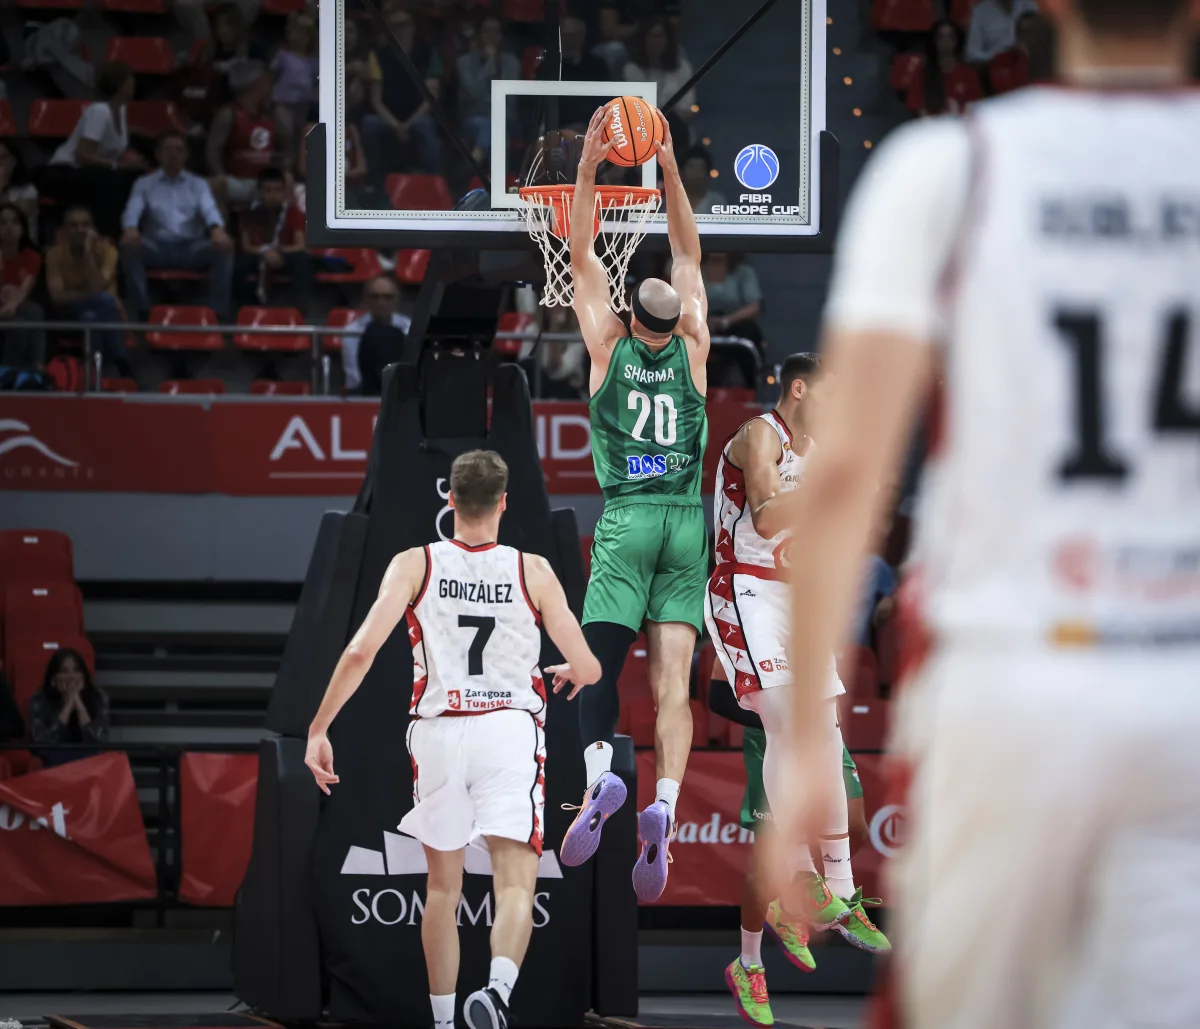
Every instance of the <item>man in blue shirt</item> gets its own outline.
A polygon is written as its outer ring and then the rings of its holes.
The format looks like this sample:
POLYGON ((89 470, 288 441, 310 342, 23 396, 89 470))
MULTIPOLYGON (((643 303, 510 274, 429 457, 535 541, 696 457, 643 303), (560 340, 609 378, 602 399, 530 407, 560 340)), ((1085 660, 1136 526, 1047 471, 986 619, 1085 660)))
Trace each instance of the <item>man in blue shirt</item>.
POLYGON ((120 241, 127 301, 131 316, 144 322, 150 309, 146 269, 171 269, 207 271, 210 277, 210 305, 222 321, 231 320, 231 293, 234 259, 233 244, 207 181, 187 171, 188 145, 184 136, 172 133, 161 137, 156 151, 160 169, 137 179, 122 217, 123 234, 120 241))

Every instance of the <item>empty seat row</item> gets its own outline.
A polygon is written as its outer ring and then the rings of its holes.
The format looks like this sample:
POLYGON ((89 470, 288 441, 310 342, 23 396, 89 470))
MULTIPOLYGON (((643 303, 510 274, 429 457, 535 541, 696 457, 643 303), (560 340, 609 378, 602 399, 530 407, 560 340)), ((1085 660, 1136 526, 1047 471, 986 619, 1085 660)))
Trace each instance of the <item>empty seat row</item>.
MULTIPOLYGON (((26 134, 31 138, 52 141, 64 140, 70 135, 84 110, 92 101, 41 98, 33 101, 30 107, 26 134)), ((168 132, 186 132, 186 125, 176 106, 171 101, 129 101, 126 108, 126 120, 131 135, 155 139, 168 132)), ((12 138, 21 134, 8 100, 0 99, 0 138, 12 138)))

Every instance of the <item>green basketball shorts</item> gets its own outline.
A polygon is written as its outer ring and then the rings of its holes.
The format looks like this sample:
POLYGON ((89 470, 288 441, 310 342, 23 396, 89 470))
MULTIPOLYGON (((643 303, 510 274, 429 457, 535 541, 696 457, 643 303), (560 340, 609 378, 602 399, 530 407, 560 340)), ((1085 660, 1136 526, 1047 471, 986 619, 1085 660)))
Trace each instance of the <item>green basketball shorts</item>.
POLYGON ((591 569, 582 622, 612 622, 640 632, 644 621, 687 623, 702 632, 705 589, 708 576, 708 537, 701 499, 688 497, 642 497, 608 500, 596 528, 592 549, 591 569))
MULTIPOLYGON (((771 816, 763 782, 763 762, 766 746, 766 736, 764 731, 746 727, 743 734, 743 757, 747 780, 740 815, 740 825, 747 830, 757 830, 761 822, 770 820, 771 816)), ((847 800, 854 800, 863 797, 863 791, 855 763, 848 749, 843 744, 843 778, 847 800)))

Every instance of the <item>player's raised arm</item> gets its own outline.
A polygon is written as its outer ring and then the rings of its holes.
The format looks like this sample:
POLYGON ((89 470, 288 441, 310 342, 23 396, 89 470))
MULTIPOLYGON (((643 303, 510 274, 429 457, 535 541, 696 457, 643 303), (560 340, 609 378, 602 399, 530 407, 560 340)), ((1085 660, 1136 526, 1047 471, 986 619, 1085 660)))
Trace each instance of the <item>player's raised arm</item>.
POLYGON ((593 115, 585 137, 577 173, 573 200, 569 242, 574 295, 573 307, 595 371, 601 375, 607 370, 612 346, 624 333, 624 326, 612 310, 607 273, 595 252, 594 239, 595 176, 598 166, 614 143, 603 143, 602 130, 606 107, 601 107, 593 115))
POLYGON ((377 598, 359 629, 343 651, 317 713, 310 726, 305 763, 311 769, 320 788, 328 794, 328 785, 339 781, 333 772, 332 750, 327 737, 329 726, 344 705, 360 686, 378 651, 390 635, 419 591, 426 574, 426 554, 424 548, 415 548, 404 552, 393 558, 382 580, 377 598))
POLYGON ((568 680, 575 685, 567 699, 572 699, 583 686, 596 682, 602 674, 601 666, 585 639, 581 627, 569 607, 562 587, 549 563, 541 556, 526 553, 521 555, 524 565, 526 586, 533 604, 540 614, 548 635, 567 663, 546 669, 556 675, 554 689, 557 693, 568 680))
POLYGON ((681 313, 678 327, 691 346, 695 348, 694 359, 701 363, 707 360, 710 337, 707 323, 708 305, 700 268, 702 256, 700 239, 694 213, 684 187, 676 160, 669 126, 665 113, 658 111, 663 127, 663 140, 657 146, 657 158, 664 180, 668 234, 672 255, 671 283, 680 297, 681 313))

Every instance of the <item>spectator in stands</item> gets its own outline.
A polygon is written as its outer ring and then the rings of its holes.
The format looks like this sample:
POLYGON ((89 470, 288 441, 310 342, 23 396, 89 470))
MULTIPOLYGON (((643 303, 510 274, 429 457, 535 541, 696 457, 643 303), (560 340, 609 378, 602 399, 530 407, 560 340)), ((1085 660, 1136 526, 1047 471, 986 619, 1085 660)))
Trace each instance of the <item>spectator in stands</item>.
POLYGON ((235 99, 216 114, 210 127, 206 145, 206 159, 212 190, 223 209, 249 207, 257 197, 258 175, 267 167, 285 168, 286 161, 280 145, 276 123, 269 106, 273 80, 261 62, 248 61, 233 65, 228 77, 235 99))
MULTIPOLYGON (((374 191, 368 184, 368 169, 365 152, 358 128, 349 121, 344 125, 346 206, 352 210, 379 202, 373 197, 374 191)), ((303 126, 297 152, 295 175, 297 200, 302 209, 307 167, 307 137, 310 130, 319 121, 316 110, 310 112, 309 121, 303 126)))
POLYGON ((161 138, 156 149, 160 169, 137 180, 123 216, 124 231, 121 238, 122 263, 130 314, 137 320, 145 320, 151 307, 146 272, 148 268, 190 269, 210 273, 210 305, 224 322, 231 317, 230 297, 233 269, 233 248, 223 217, 206 180, 187 171, 188 145, 183 134, 169 133, 161 138))
POLYGON ((287 19, 283 43, 271 63, 270 68, 275 77, 272 97, 276 122, 283 147, 294 153, 298 133, 305 122, 310 109, 317 101, 316 21, 312 14, 305 11, 294 11, 287 19))
POLYGON ((711 154, 706 148, 696 145, 687 150, 681 162, 681 175, 688 198, 694 214, 711 214, 713 205, 725 205, 725 198, 720 192, 712 188, 714 166, 711 154))
POLYGON ((601 41, 592 48, 592 54, 603 60, 610 71, 609 78, 618 79, 630 59, 628 43, 633 34, 637 31, 637 26, 625 18, 624 6, 617 0, 607 0, 600 4, 598 11, 598 28, 601 41))
POLYGON ((367 313, 354 320, 346 327, 364 334, 342 337, 341 354, 346 392, 368 395, 378 395, 378 376, 382 368, 364 369, 360 363, 360 353, 366 334, 372 326, 392 328, 406 334, 411 325, 411 319, 398 310, 400 294, 398 283, 389 276, 381 275, 365 284, 363 296, 367 313), (367 391, 373 384, 376 390, 373 394, 367 391))
MULTIPOLYGON (((576 340, 558 340, 541 338, 534 343, 532 356, 520 362, 533 386, 537 397, 544 399, 577 400, 585 398, 584 386, 586 379, 586 350, 581 336, 576 340)), ((556 334, 579 334, 578 323, 571 308, 554 307, 547 310, 545 328, 546 332, 556 334)))
MULTIPOLYGON (((84 658, 76 650, 65 648, 54 652, 48 662, 42 687, 29 701, 29 737, 35 744, 99 743, 108 737, 111 708, 106 694, 94 684, 84 658)), ((37 754, 45 766, 51 767, 89 756, 86 751, 75 751, 58 748, 38 748, 37 754)))
POLYGON ((978 0, 971 12, 965 51, 965 59, 972 64, 985 64, 998 54, 1013 47, 1016 42, 1016 22, 1023 13, 1038 10, 1036 0, 978 0))
POLYGON ((920 75, 915 76, 907 94, 907 107, 923 116, 963 113, 969 104, 982 99, 984 95, 981 81, 975 69, 961 60, 963 39, 959 28, 951 21, 942 21, 936 24, 930 38, 920 75))
MULTIPOLYGON (((660 106, 676 93, 692 76, 693 69, 689 62, 681 56, 673 31, 664 17, 652 17, 644 21, 631 40, 631 61, 624 66, 623 78, 629 81, 655 81, 658 86, 657 94, 660 106)), ((686 126, 694 119, 692 108, 696 101, 695 89, 689 89, 680 100, 667 111, 668 115, 679 118, 686 126)), ((688 139, 686 132, 678 138, 688 139)))
MULTIPOLYGON (((91 213, 85 206, 73 206, 64 213, 66 240, 50 249, 46 256, 46 285, 56 318, 75 321, 116 323, 126 319, 116 295, 118 252, 113 242, 97 233, 91 213)), ((113 364, 122 376, 132 377, 121 330, 99 330, 91 334, 92 342, 103 358, 113 364)))
MULTIPOLYGON (((361 129, 373 185, 382 189, 386 172, 413 170, 411 155, 405 152, 415 144, 417 168, 424 173, 439 174, 441 169, 440 143, 437 123, 426 100, 391 47, 389 46, 372 55, 374 61, 369 70, 371 113, 364 116, 361 129)), ((400 0, 391 0, 384 8, 387 24, 399 38, 406 53, 422 75, 426 87, 436 99, 440 95, 442 67, 439 55, 428 44, 416 42, 414 17, 400 0)))
POLYGON ((37 219, 39 204, 39 196, 37 188, 30 180, 28 170, 18 152, 6 142, 0 141, 0 203, 10 203, 18 207, 26 219, 32 240, 38 240, 37 219))
MULTIPOLYGON (((207 42, 212 33, 212 26, 206 14, 207 0, 171 0, 171 6, 189 38, 207 42)), ((243 24, 252 24, 256 18, 260 7, 260 0, 238 0, 222 5, 234 11, 243 24)), ((265 59, 265 54, 260 56, 265 59)))
POLYGON ((457 61, 459 85, 458 108, 463 133, 477 160, 482 160, 491 150, 491 84, 494 79, 518 79, 520 74, 519 62, 515 56, 504 50, 501 21, 495 14, 489 14, 482 20, 479 32, 472 41, 472 52, 461 55, 457 61))
POLYGON ((708 324, 712 336, 735 336, 747 339, 759 346, 763 344, 763 334, 757 320, 762 310, 762 291, 755 270, 739 255, 711 252, 704 255, 701 269, 708 300, 708 324))
MULTIPOLYGON (((561 47, 561 77, 558 64, 549 53, 538 67, 536 78, 540 80, 585 81, 606 81, 610 79, 608 67, 603 60, 587 50, 587 26, 580 18, 568 17, 562 20, 560 29, 561 47)), ((559 101, 560 126, 584 130, 602 99, 585 96, 576 98, 562 97, 559 101)))
POLYGON ((378 67, 378 61, 371 47, 362 37, 357 20, 348 11, 343 23, 343 36, 345 44, 345 109, 348 122, 357 123, 366 108, 371 77, 371 67, 378 67))
POLYGON ((115 236, 119 230, 120 214, 132 184, 144 163, 136 155, 122 168, 122 160, 130 146, 125 107, 134 94, 134 74, 124 62, 110 62, 101 69, 96 86, 103 100, 91 104, 84 109, 69 138, 56 150, 49 164, 41 170, 41 190, 44 195, 63 204, 85 204, 91 209, 102 234, 115 236))
POLYGON ((282 172, 268 167, 259 175, 259 196, 254 205, 241 218, 241 251, 235 267, 235 296, 239 304, 266 304, 272 275, 288 276, 294 306, 307 311, 311 304, 313 273, 312 260, 306 249, 304 212, 289 198, 289 191, 282 172))
POLYGON ((0 338, 3 344, 0 354, 0 365, 41 371, 45 356, 45 335, 42 329, 8 328, 4 323, 14 321, 40 321, 45 317, 42 308, 31 298, 42 269, 42 256, 29 236, 27 224, 21 210, 13 204, 0 204, 0 338))
POLYGON ((231 101, 234 94, 228 83, 228 76, 233 67, 248 61, 265 63, 268 56, 264 44, 252 34, 249 27, 252 19, 247 19, 239 3, 225 3, 213 11, 211 20, 214 44, 211 54, 212 66, 223 81, 217 99, 222 104, 231 101))
POLYGON ((1040 81, 1051 77, 1048 58, 1052 51, 1049 23, 1036 12, 1027 11, 1018 18, 1016 30, 1016 46, 995 56, 988 64, 988 76, 992 94, 998 95, 1014 90, 1035 81, 1040 81))

